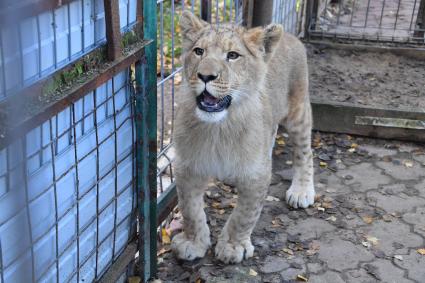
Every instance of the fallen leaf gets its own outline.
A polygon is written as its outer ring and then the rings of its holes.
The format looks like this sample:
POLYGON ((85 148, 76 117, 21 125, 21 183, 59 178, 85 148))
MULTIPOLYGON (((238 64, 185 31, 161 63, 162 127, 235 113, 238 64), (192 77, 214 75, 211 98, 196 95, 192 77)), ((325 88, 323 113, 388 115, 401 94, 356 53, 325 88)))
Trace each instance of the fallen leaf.
POLYGON ((170 244, 171 242, 170 236, 168 235, 167 230, 168 229, 162 228, 162 234, 161 232, 162 238, 162 243, 165 244, 170 244))
POLYGON ((160 256, 171 251, 171 249, 162 248, 157 252, 157 256, 160 256))
POLYGON ((266 201, 280 201, 280 199, 273 196, 270 196, 270 195, 266 197, 266 201))
POLYGON ((297 275, 297 280, 305 282, 309 281, 308 280, 308 278, 307 278, 302 275, 297 275))
POLYGON ((221 204, 218 202, 213 202, 211 206, 216 209, 217 209, 221 208, 221 204))
POLYGON ((378 240, 379 242, 378 238, 372 236, 368 236, 367 235, 366 240, 372 244, 373 245, 378 245, 378 240))
POLYGON ((318 163, 320 164, 319 165, 322 167, 327 167, 327 163, 322 161, 318 163))
POLYGON ((236 202, 231 202, 229 206, 233 208, 236 208, 237 204, 236 202))
POLYGON ((394 258, 398 260, 402 261, 403 259, 402 255, 394 255, 394 258))
POLYGON ((320 211, 324 212, 325 210, 325 208, 321 207, 316 208, 320 211))
POLYGON ((382 219, 386 222, 391 222, 392 220, 392 219, 391 215, 386 214, 382 216, 382 219))
POLYGON ((290 255, 294 255, 294 253, 291 249, 287 248, 284 248, 283 251, 284 252, 290 255))
POLYGON ((422 255, 425 255, 425 248, 420 248, 422 249, 417 249, 417 252, 422 255))
POLYGON ((226 212, 225 211, 224 209, 220 209, 219 211, 218 209, 218 213, 221 215, 222 215, 226 212))
POLYGON ((196 283, 202 283, 202 281, 199 277, 195 282, 196 283))
POLYGON ((141 278, 137 276, 132 276, 134 277, 130 277, 127 279, 128 283, 139 283, 141 282, 141 278))
POLYGON ((284 146, 285 144, 285 142, 283 138, 280 138, 276 140, 276 143, 281 146, 284 146))
POLYGON ((403 160, 403 165, 408 168, 412 168, 413 166, 413 162, 410 160, 403 160))
POLYGON ((351 146, 351 148, 357 148, 358 146, 358 144, 354 143, 352 143, 351 146))
POLYGON ((280 155, 285 152, 285 150, 281 148, 278 148, 274 150, 274 154, 276 155, 280 155))
POLYGON ((334 216, 331 216, 325 219, 328 221, 330 221, 334 222, 338 219, 334 216))
POLYGON ((350 148, 349 147, 348 152, 353 153, 356 151, 356 148, 350 148))
POLYGON ((289 160, 287 161, 286 162, 287 165, 292 165, 293 163, 293 162, 289 160))
POLYGON ((333 208, 333 206, 331 202, 323 202, 321 206, 322 207, 326 209, 333 208))
POLYGON ((258 274, 255 270, 251 269, 249 271, 249 275, 252 276, 257 276, 258 274))
POLYGON ((362 244, 364 247, 369 248, 371 247, 371 243, 367 242, 368 241, 363 241, 362 244))
POLYGON ((370 216, 363 216, 362 219, 366 224, 371 224, 373 222, 374 218, 370 216))

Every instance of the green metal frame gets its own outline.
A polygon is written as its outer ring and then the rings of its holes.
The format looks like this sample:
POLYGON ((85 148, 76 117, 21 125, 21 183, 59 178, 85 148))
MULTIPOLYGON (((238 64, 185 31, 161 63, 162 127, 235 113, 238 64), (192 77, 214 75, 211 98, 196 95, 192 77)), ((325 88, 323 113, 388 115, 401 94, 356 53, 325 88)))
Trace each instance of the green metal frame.
POLYGON ((145 49, 145 53, 142 59, 136 63, 135 69, 136 73, 136 89, 135 114, 136 136, 136 161, 138 208, 139 220, 139 268, 143 282, 146 282, 157 275, 157 260, 156 256, 157 248, 157 238, 156 234, 157 226, 157 183, 156 179, 157 147, 156 137, 157 127, 157 98, 156 73, 157 19, 156 13, 157 5, 156 0, 142 0, 142 5, 138 6, 143 9, 143 27, 144 39, 152 42, 145 49))

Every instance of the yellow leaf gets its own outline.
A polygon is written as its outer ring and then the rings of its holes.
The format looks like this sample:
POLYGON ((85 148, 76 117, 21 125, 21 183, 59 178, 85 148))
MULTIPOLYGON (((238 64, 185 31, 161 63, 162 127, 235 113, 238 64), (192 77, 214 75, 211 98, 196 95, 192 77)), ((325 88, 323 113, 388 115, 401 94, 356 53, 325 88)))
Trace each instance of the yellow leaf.
POLYGON ((287 248, 284 248, 283 251, 284 252, 290 255, 294 255, 294 253, 291 249, 287 248))
POLYGON ((164 228, 162 228, 162 243, 165 244, 170 244, 171 242, 171 240, 168 234, 166 229, 164 228))
POLYGON ((128 279, 128 283, 139 283, 141 282, 141 278, 136 276, 132 276, 134 277, 129 277, 128 279))
POLYGON ((422 255, 425 255, 425 248, 420 248, 422 249, 418 249, 417 252, 422 255))
POLYGON ((308 280, 308 278, 307 278, 302 275, 297 275, 297 280, 304 281, 302 282, 307 282, 308 280))
POLYGON ((219 209, 221 206, 219 202, 213 202, 211 206, 214 208, 219 209))
POLYGON ((319 165, 322 167, 327 167, 327 163, 326 162, 320 161, 319 165))
POLYGON ((257 276, 258 274, 255 270, 251 269, 249 271, 249 275, 252 276, 257 276))
POLYGON ((354 143, 352 143, 351 146, 351 148, 357 148, 358 146, 358 144, 354 143))
POLYGON ((276 142, 277 144, 281 146, 285 145, 285 141, 282 139, 278 139, 276 142))
POLYGON ((362 218, 365 223, 370 224, 372 223, 374 219, 372 218, 374 217, 368 216, 363 216, 362 218))

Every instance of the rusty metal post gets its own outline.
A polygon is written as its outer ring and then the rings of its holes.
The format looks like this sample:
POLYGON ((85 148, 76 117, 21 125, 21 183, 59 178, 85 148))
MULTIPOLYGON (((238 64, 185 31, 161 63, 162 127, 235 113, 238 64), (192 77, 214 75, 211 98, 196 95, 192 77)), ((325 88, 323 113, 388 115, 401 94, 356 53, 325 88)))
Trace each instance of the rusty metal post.
POLYGON ((415 30, 414 33, 414 38, 418 40, 424 40, 425 30, 425 0, 421 0, 419 7, 418 12, 415 30))
POLYGON ((253 6, 252 21, 252 27, 261 26, 265 26, 271 23, 272 22, 273 10, 273 0, 254 0, 253 6))
POLYGON ((212 5, 212 0, 202 0, 201 3, 201 17, 203 20, 208 22, 211 23, 212 5))

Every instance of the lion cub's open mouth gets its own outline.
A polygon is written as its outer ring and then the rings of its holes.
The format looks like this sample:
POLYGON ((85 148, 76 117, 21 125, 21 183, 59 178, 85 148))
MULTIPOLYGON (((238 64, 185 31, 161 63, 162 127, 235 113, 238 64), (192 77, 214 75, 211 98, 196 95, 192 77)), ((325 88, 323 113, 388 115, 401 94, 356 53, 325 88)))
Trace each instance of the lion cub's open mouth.
POLYGON ((217 98, 213 96, 205 90, 201 93, 201 94, 196 97, 198 107, 202 110, 208 112, 220 112, 226 109, 230 106, 232 98, 230 95, 228 95, 222 98, 217 98))

